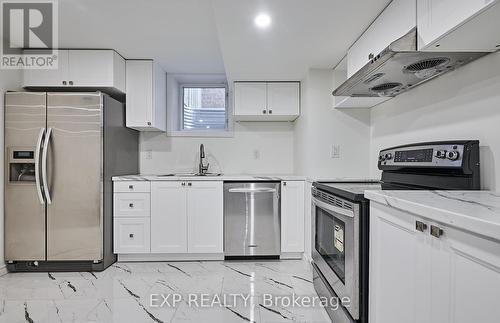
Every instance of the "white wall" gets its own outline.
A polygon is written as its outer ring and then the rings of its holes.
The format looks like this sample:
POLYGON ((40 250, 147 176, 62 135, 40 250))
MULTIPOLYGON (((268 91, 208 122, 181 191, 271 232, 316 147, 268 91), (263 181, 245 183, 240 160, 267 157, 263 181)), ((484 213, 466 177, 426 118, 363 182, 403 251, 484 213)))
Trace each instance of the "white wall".
POLYGON ((302 108, 301 115, 295 123, 295 173, 312 177, 365 177, 369 175, 370 114, 369 110, 364 109, 346 110, 333 109, 333 98, 331 94, 335 83, 333 71, 328 69, 311 69, 302 85, 302 108), (340 145, 340 158, 331 158, 330 153, 332 144, 340 145))
MULTIPOLYGON (((4 95, 5 91, 10 90, 18 90, 20 86, 20 75, 19 71, 13 70, 1 70, 0 74, 0 143, 1 151, 4 152, 4 106, 3 108, 4 100, 4 95)), ((4 269, 4 212, 3 214, 4 208, 3 193, 4 187, 3 182, 4 184, 4 160, 5 159, 1 158, 0 163, 0 179, 2 184, 0 186, 0 275, 4 269)))
POLYGON ((204 143, 207 160, 210 164, 209 172, 221 172, 227 174, 236 174, 241 173, 252 174, 293 173, 293 144, 294 138, 293 127, 291 123, 282 122, 258 123, 246 122, 235 124, 234 137, 228 138, 204 138, 182 137, 168 137, 162 133, 141 133, 140 172, 144 174, 163 174, 173 172, 197 171, 199 151, 199 144, 204 143), (148 149, 152 154, 152 159, 147 159, 148 149))
POLYGON ((382 148, 406 143, 437 140, 460 139, 479 139, 481 148, 481 161, 482 185, 484 189, 500 190, 500 51, 484 57, 461 68, 430 81, 371 110, 371 159, 370 163, 372 176, 379 176, 376 158, 378 151, 382 148))

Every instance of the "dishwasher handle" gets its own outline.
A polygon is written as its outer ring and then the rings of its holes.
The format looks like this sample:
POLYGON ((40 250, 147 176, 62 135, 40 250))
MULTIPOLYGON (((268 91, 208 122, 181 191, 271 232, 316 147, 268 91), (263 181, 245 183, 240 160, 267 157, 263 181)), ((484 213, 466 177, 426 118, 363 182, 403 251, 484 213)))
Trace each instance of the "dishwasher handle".
POLYGON ((232 188, 228 190, 231 193, 273 193, 277 192, 277 190, 273 188, 232 188))

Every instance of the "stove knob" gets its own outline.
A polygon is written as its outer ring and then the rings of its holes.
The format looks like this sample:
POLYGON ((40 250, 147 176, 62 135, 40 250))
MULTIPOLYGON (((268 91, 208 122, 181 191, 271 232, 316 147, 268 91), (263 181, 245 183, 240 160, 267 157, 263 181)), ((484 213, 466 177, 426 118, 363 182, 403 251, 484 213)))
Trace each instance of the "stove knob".
POLYGON ((447 155, 447 152, 444 150, 439 150, 435 152, 435 156, 436 158, 445 159, 447 155))
POLYGON ((385 159, 385 158, 383 155, 379 155, 379 161, 384 161, 385 159))
POLYGON ((392 154, 391 153, 387 153, 386 155, 385 153, 385 159, 387 160, 391 160, 392 158, 392 154))
POLYGON ((459 157, 460 156, 458 151, 451 151, 447 153, 447 158, 450 160, 454 161, 458 159, 459 157))

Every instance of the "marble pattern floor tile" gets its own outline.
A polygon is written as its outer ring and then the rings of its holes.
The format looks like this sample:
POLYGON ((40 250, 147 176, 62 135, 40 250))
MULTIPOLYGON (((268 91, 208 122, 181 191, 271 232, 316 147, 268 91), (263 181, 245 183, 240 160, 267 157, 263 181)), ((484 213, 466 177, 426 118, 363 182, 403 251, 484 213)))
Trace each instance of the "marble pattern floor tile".
POLYGON ((310 308, 266 304, 264 300, 265 295, 288 297, 293 295, 313 297, 317 296, 312 283, 312 269, 310 264, 301 260, 284 260, 280 261, 237 262, 232 261, 174 262, 119 262, 102 272, 26 273, 11 273, 0 277, 0 323, 26 322, 30 323, 77 322, 163 323, 192 322, 197 323, 226 322, 230 323, 249 322, 275 323, 282 322, 331 323, 324 309, 319 306, 310 308), (210 307, 193 306, 189 301, 190 294, 223 295, 243 294, 247 299, 230 299, 210 307), (173 306, 151 306, 151 295, 175 295, 181 299, 173 306))

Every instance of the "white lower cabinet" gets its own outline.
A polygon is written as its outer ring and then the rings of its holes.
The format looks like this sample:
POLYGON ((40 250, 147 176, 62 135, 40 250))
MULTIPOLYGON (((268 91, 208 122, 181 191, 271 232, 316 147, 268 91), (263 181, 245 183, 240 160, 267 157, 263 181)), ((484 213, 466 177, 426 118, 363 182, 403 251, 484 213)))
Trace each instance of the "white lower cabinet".
POLYGON ((192 182, 152 182, 151 221, 151 253, 223 253, 223 185, 221 181, 194 181, 192 182))
POLYGON ((190 182, 187 191, 187 200, 188 244, 188 253, 223 253, 223 182, 190 182))
POLYGON ((305 198, 304 185, 304 181, 283 181, 281 184, 281 253, 304 253, 304 237, 305 233, 304 228, 304 202, 305 198))
POLYGON ((487 322, 500 316, 500 308, 498 300, 498 290, 500 290, 500 242, 485 238, 471 233, 434 222, 372 201, 370 219, 369 322, 374 323, 412 322, 419 323, 450 323, 487 322))
POLYGON ((187 201, 186 182, 181 182, 160 181, 151 183, 151 251, 153 253, 187 253, 187 201))
POLYGON ((150 218, 114 218, 114 253, 124 253, 128 254, 133 253, 150 253, 150 218))

